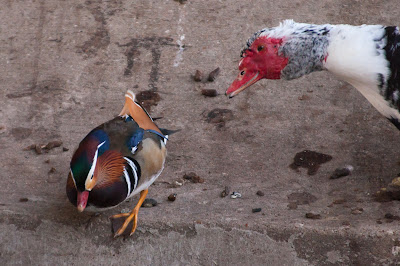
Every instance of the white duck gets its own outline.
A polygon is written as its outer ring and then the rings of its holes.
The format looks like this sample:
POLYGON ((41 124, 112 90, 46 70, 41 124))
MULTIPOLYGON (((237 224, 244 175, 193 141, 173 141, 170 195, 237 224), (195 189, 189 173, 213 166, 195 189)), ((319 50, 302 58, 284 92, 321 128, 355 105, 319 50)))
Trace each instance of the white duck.
POLYGON ((318 25, 297 23, 292 20, 286 20, 277 27, 260 30, 250 38, 241 53, 242 58, 239 64, 240 73, 236 79, 226 91, 226 95, 232 97, 261 79, 294 79, 315 71, 328 70, 360 91, 375 108, 392 122, 400 130, 400 35, 398 27, 393 26, 371 25, 352 26, 348 25, 318 25))

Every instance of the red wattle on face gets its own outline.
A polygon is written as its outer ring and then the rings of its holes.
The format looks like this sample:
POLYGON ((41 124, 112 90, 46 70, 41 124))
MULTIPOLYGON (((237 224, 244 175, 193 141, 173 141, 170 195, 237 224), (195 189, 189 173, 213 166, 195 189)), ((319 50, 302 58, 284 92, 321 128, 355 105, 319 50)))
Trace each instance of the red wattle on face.
POLYGON ((288 64, 288 58, 278 55, 278 50, 283 41, 282 39, 276 39, 264 37, 260 37, 254 41, 250 48, 244 51, 242 59, 239 64, 239 74, 235 80, 227 90, 226 95, 230 97, 233 97, 259 80, 264 78, 269 79, 280 79, 282 69, 288 64))

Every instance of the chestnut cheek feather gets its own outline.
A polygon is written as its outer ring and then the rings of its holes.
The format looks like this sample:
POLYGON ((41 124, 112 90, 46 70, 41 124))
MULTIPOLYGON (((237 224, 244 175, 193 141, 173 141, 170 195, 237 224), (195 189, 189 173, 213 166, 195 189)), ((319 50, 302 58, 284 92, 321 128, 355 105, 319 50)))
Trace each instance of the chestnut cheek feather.
POLYGON ((113 151, 106 151, 103 155, 99 157, 99 160, 94 172, 94 176, 96 179, 96 187, 100 188, 104 186, 108 186, 113 183, 120 181, 120 178, 123 174, 124 165, 125 161, 119 152, 113 151))

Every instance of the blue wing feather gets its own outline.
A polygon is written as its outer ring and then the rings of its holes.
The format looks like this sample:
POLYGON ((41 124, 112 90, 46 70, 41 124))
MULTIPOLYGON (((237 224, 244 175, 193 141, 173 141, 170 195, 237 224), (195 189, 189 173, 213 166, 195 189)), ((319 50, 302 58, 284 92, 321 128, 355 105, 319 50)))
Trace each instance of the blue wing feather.
POLYGON ((137 129, 132 136, 128 139, 127 144, 128 148, 131 150, 135 150, 135 149, 142 140, 143 139, 144 131, 142 128, 137 128, 137 129))

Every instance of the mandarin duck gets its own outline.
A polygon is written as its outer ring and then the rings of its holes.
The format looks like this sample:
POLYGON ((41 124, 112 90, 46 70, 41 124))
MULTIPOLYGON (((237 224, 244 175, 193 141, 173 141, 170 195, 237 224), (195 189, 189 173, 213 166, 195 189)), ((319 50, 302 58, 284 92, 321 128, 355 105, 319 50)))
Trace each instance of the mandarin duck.
POLYGON ((80 143, 72 158, 66 188, 67 195, 71 203, 81 212, 87 209, 102 210, 114 207, 140 192, 139 202, 130 213, 123 213, 112 216, 111 218, 117 218, 126 217, 125 221, 116 233, 115 237, 121 235, 126 229, 129 224, 133 219, 133 225, 130 235, 134 233, 137 226, 138 212, 148 192, 148 188, 157 178, 163 170, 167 152, 166 147, 167 137, 159 128, 147 112, 135 99, 135 94, 129 91, 125 94, 125 104, 119 116, 93 129, 80 143))
POLYGON ((262 29, 250 37, 241 53, 239 68, 240 73, 225 93, 231 98, 261 79, 284 79, 289 80, 297 78, 315 71, 327 70, 353 86, 382 114, 387 118, 400 130, 400 37, 399 28, 394 26, 370 25, 353 26, 349 25, 320 25, 297 23, 292 20, 287 20, 276 27, 262 29))

